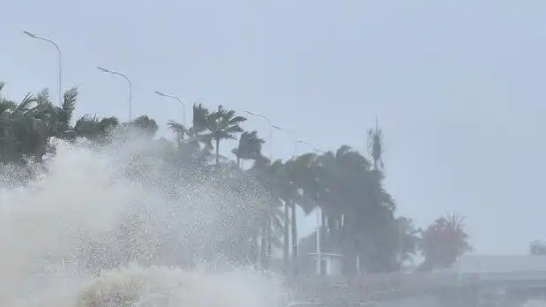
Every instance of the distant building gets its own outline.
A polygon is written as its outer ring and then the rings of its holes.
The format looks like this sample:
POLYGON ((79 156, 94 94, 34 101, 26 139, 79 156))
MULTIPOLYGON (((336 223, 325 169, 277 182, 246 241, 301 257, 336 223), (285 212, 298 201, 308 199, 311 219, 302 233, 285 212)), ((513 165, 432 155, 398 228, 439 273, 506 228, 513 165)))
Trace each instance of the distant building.
MULTIPOLYGON (((317 270, 316 267, 317 263, 316 242, 316 231, 310 235, 300 240, 298 258, 298 268, 299 274, 310 276, 311 275, 316 275, 317 270)), ((321 264, 321 275, 340 275, 342 272, 342 256, 335 250, 330 250, 326 244, 323 244, 321 250, 320 256, 321 264)))
MULTIPOLYGON (((321 267, 321 271, 322 275, 340 275, 342 272, 342 256, 339 254, 325 253, 321 253, 320 255, 321 267)), ((316 261, 318 261, 317 252, 313 253, 308 253, 308 256, 314 258, 315 269, 316 273, 316 261)))
POLYGON ((530 254, 533 255, 546 255, 546 242, 545 242, 541 240, 536 240, 530 243, 530 254))
POLYGON ((478 278, 482 280, 510 279, 515 280, 529 280, 546 277, 546 257, 531 255, 498 256, 464 255, 454 264, 452 269, 463 279, 470 278, 478 278))

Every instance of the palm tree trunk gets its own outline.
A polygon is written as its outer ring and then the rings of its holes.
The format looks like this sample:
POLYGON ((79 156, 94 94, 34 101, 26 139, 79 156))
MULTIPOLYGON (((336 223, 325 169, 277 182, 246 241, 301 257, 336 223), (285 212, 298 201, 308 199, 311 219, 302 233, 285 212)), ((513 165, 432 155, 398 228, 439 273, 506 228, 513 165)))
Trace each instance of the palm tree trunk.
POLYGON ((219 165, 219 150, 220 140, 218 137, 216 140, 216 165, 219 165))
POLYGON ((292 247, 292 260, 293 270, 294 276, 298 275, 298 269, 297 265, 298 259, 298 241, 297 224, 296 207, 296 203, 292 203, 291 206, 291 225, 292 247))
POLYGON ((272 224, 271 217, 269 217, 267 222, 267 268, 269 269, 270 260, 272 255, 272 224))
POLYGON ((284 207, 284 219, 283 236, 284 234, 283 241, 283 260, 285 273, 286 275, 289 271, 289 224, 290 220, 289 213, 289 203, 285 200, 284 207))
POLYGON ((267 243, 267 222, 264 221, 264 222, 261 228, 261 256, 260 258, 263 271, 264 270, 268 269, 269 263, 268 264, 267 254, 268 256, 267 248, 268 244, 267 243))
POLYGON ((258 235, 259 230, 255 230, 252 235, 251 250, 251 258, 252 264, 253 264, 255 269, 257 269, 258 263, 258 252, 259 254, 258 247, 258 239, 259 233, 258 235))

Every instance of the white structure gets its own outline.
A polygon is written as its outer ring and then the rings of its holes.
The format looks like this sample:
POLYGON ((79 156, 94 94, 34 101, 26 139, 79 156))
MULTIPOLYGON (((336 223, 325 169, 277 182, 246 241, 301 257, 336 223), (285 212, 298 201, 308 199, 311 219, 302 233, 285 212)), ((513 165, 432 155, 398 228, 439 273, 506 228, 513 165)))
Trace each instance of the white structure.
POLYGON ((530 251, 531 255, 546 255, 546 242, 545 242, 541 240, 536 240, 530 243, 530 251))
POLYGON ((461 258, 452 268, 457 272, 459 279, 474 278, 481 280, 505 280, 520 281, 542 280, 546 281, 546 257, 541 255, 502 256, 488 256, 468 255, 461 258))
POLYGON ((319 257, 317 253, 310 253, 308 254, 316 260, 314 261, 318 261, 318 257, 321 263, 320 275, 325 275, 329 276, 334 275, 341 275, 342 271, 342 255, 338 254, 325 253, 321 253, 319 257))

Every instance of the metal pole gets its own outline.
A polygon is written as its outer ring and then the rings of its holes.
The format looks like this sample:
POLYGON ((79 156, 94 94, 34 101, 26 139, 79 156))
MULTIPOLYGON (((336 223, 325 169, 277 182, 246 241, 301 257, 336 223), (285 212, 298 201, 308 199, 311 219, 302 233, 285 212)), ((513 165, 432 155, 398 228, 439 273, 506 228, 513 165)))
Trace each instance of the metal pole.
POLYGON ((58 56, 58 102, 60 106, 62 103, 62 95, 63 97, 62 90, 62 53, 60 48, 53 40, 43 37, 37 35, 29 32, 28 31, 24 31, 22 32, 32 38, 40 40, 45 41, 54 45, 57 50, 58 56))
POLYGON ((243 111, 246 113, 250 115, 264 119, 268 124, 269 131, 268 129, 269 137, 269 142, 271 147, 270 156, 270 160, 272 164, 273 162, 273 143, 272 132, 272 128, 279 130, 285 130, 275 125, 265 116, 261 114, 255 112, 249 111, 243 111))
POLYGON ((299 141, 295 141, 294 144, 294 149, 292 159, 295 160, 296 160, 298 148, 299 141))
POLYGON ((321 229, 321 210, 320 206, 318 207, 317 208, 317 212, 316 216, 317 220, 317 225, 316 246, 317 259, 316 268, 316 272, 317 276, 321 276, 321 266, 322 262, 321 255, 321 235, 320 237, 321 229))
POLYGON ((294 153, 293 155, 296 156, 296 152, 298 148, 297 144, 303 144, 308 145, 311 149, 317 153, 323 154, 326 152, 324 151, 319 149, 313 144, 309 142, 302 140, 297 140, 293 142, 295 142, 294 153))
POLYGON ((157 95, 173 99, 177 100, 181 105, 182 106, 183 114, 183 123, 186 128, 186 114, 185 105, 181 98, 178 97, 178 96, 166 94, 162 92, 158 91, 154 91, 157 95))
POLYGON ((398 235, 399 255, 399 271, 402 272, 403 270, 403 262, 402 243, 402 226, 399 222, 398 231, 398 235))
POLYGON ((120 76, 126 80, 128 84, 129 96, 129 104, 128 109, 129 107, 129 123, 132 119, 132 85, 130 80, 126 75, 119 72, 107 69, 99 66, 98 69, 104 72, 120 76))

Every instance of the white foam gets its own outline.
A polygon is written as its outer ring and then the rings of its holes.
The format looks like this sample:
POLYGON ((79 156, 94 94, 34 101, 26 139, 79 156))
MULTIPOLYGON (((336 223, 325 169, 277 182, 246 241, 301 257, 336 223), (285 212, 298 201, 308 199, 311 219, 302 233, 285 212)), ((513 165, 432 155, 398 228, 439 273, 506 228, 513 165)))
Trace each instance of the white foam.
MULTIPOLYGON (((193 263, 202 261, 205 254, 213 253, 218 243, 229 239, 239 227, 233 216, 243 212, 229 212, 229 204, 237 204, 236 197, 242 196, 224 191, 214 191, 204 182, 182 186, 172 182, 172 172, 168 173, 169 167, 155 157, 157 153, 149 150, 150 142, 140 141, 128 146, 96 150, 81 143, 73 145, 62 142, 56 142, 56 156, 47 158, 46 169, 36 180, 25 186, 10 184, 0 189, 0 306, 89 307, 122 306, 186 306, 265 307, 276 306, 281 296, 278 282, 253 270, 230 267, 217 270, 168 268, 160 265, 177 263, 177 259, 190 259, 193 263), (136 155, 146 156, 146 162, 136 166, 130 158, 136 155), (104 272, 98 277, 85 265, 97 268, 114 270, 104 272), (129 294, 130 298, 114 304, 112 300, 121 294, 129 294), (120 264, 131 260, 142 264, 119 268, 120 264), (96 297, 96 303, 85 302, 86 298, 96 297), (128 175, 129 164, 132 174, 128 175)), ((13 183, 17 169, 4 167, 0 182, 13 183)))

